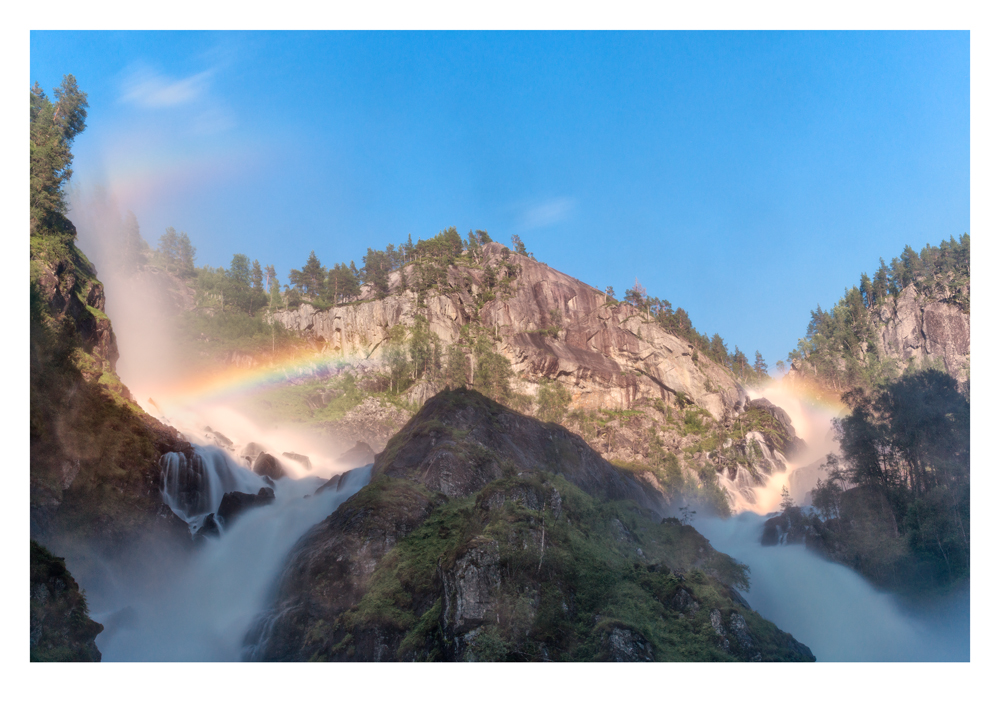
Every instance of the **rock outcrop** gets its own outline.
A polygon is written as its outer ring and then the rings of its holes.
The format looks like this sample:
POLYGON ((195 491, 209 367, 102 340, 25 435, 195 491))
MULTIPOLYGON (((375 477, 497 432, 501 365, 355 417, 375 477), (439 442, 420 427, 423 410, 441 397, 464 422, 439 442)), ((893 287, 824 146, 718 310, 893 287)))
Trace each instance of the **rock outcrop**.
POLYGON ((362 441, 358 441, 352 448, 342 454, 337 458, 337 462, 344 466, 351 468, 357 468, 374 462, 375 454, 372 448, 366 443, 362 441))
POLYGON ((806 448, 805 441, 798 437, 788 414, 782 409, 765 398, 759 398, 747 402, 747 409, 758 409, 772 418, 777 422, 777 427, 771 433, 767 433, 764 440, 770 450, 779 452, 788 460, 795 460, 806 448))
POLYGON ((269 487, 259 489, 257 495, 235 491, 224 494, 216 513, 224 526, 229 526, 236 517, 251 509, 273 503, 275 499, 275 494, 273 489, 269 487))
POLYGON ((882 305, 874 312, 878 327, 876 344, 880 357, 896 359, 904 367, 911 363, 922 364, 929 359, 942 360, 948 373, 961 382, 968 380, 970 369, 970 313, 954 303, 934 299, 918 292, 915 286, 911 284, 902 291, 897 298, 882 305))
POLYGON ((282 465, 275 457, 270 454, 265 452, 260 454, 254 462, 253 467, 253 472, 261 476, 267 477, 273 480, 278 480, 285 476, 285 471, 282 465))
POLYGON ((362 443, 377 452, 384 449, 389 438, 396 434, 411 417, 413 414, 374 397, 368 397, 348 412, 340 420, 324 425, 332 438, 343 446, 362 443))
POLYGON ((103 626, 89 618, 86 599, 66 567, 64 559, 55 556, 35 541, 31 541, 30 568, 30 661, 101 661, 101 655, 94 640, 103 630, 103 626))
POLYGON ((860 340, 852 356, 842 352, 832 360, 823 360, 824 367, 818 366, 812 356, 800 357, 792 361, 787 381, 795 386, 836 397, 854 385, 842 379, 850 366, 871 367, 873 358, 891 375, 911 367, 939 366, 960 383, 968 383, 971 372, 971 335, 968 281, 958 286, 936 280, 934 286, 909 284, 895 297, 891 296, 866 312, 870 333, 867 340, 860 340))
POLYGON ((437 394, 376 457, 371 483, 306 534, 292 550, 270 607, 257 619, 246 638, 246 658, 266 660, 661 660, 750 658, 744 651, 724 651, 708 628, 710 609, 745 615, 746 633, 762 646, 752 654, 766 660, 812 658, 789 647, 793 639, 732 598, 726 581, 745 582, 743 568, 712 548, 692 527, 660 521, 662 498, 654 486, 632 473, 613 467, 577 437, 558 426, 527 418, 469 390, 437 394), (651 621, 638 622, 603 617, 623 594, 644 604, 651 621), (682 585, 688 598, 677 598, 682 585), (682 610, 683 621, 670 615, 682 610))
POLYGON ((67 558, 81 584, 88 585, 89 569, 105 574, 110 565, 129 572, 156 562, 154 549, 169 552, 169 546, 183 551, 191 546, 190 531, 161 500, 159 459, 166 451, 193 454, 193 448, 174 430, 144 413, 115 373, 118 349, 111 323, 104 311, 104 291, 93 267, 74 244, 75 228, 59 215, 62 230, 33 236, 31 248, 30 461, 30 500, 31 536, 67 558))
MULTIPOLYGON (((522 391, 531 393, 542 380, 556 380, 572 391, 571 409, 627 409, 640 396, 674 402, 679 395, 707 410, 717 419, 742 408, 747 394, 728 372, 705 357, 696 360, 694 347, 648 320, 643 312, 629 304, 611 302, 598 290, 530 258, 515 254, 495 242, 483 249, 482 268, 452 265, 448 272, 446 292, 427 296, 423 308, 416 293, 402 289, 400 271, 393 272, 391 295, 379 300, 366 293, 367 300, 322 311, 308 304, 274 314, 279 323, 310 338, 332 353, 377 360, 395 325, 414 326, 417 314, 427 318, 429 329, 446 344, 457 342, 463 326, 474 323, 495 334, 498 349, 525 380, 522 391), (509 294, 496 295, 485 283, 485 267, 500 268, 509 265, 519 270, 509 294)), ((436 390, 415 388, 413 401, 420 404, 436 390)), ((407 282, 415 279, 415 264, 403 269, 407 282)))

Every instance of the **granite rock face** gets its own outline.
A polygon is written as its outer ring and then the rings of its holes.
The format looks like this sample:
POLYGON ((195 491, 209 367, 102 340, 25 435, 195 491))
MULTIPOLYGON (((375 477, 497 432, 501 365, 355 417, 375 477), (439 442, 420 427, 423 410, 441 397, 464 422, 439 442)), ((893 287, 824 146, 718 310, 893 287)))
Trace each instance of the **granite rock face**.
MULTIPOLYGON (((448 294, 428 296, 421 310, 415 292, 402 290, 399 271, 390 280, 390 295, 379 300, 364 292, 360 302, 321 311, 308 304, 273 315, 282 325, 316 341, 323 349, 349 357, 378 360, 393 325, 413 326, 418 314, 426 317, 430 329, 447 345, 457 341, 462 326, 474 322, 495 333, 499 351, 526 380, 519 391, 533 393, 537 384, 548 378, 566 386, 572 394, 571 409, 626 409, 640 396, 672 402, 680 393, 718 419, 742 409, 747 394, 728 372, 703 356, 696 363, 692 345, 664 331, 631 304, 609 302, 606 296, 593 287, 524 256, 513 254, 495 242, 484 247, 483 266, 501 267, 508 262, 521 268, 509 295, 496 296, 479 306, 486 288, 482 269, 453 265, 448 272, 448 294)), ((438 390, 415 388, 413 401, 420 404, 438 390)), ((405 268, 406 280, 414 281, 413 264, 405 268)))
POLYGON ((902 291, 897 299, 882 305, 876 312, 876 317, 880 324, 879 335, 876 342, 880 356, 898 359, 904 366, 912 360, 920 364, 927 358, 938 358, 943 360, 947 372, 961 382, 969 379, 970 345, 970 313, 951 303, 931 299, 918 293, 912 283, 902 291))

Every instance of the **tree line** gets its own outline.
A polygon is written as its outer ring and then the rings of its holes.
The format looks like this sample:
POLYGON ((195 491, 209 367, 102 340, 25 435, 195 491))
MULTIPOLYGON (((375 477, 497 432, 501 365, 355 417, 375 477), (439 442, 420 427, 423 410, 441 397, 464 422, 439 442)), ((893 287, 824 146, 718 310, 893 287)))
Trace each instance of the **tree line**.
MULTIPOLYGON (((358 299, 365 285, 378 299, 388 295, 390 288, 390 274, 415 264, 409 281, 405 272, 400 272, 399 285, 402 290, 412 289, 420 295, 434 288, 447 285, 447 270, 465 252, 471 263, 477 265, 482 262, 482 248, 493 241, 486 230, 471 230, 465 240, 453 226, 428 239, 421 239, 414 243, 411 235, 400 245, 388 244, 383 250, 368 248, 359 269, 354 261, 337 263, 330 267, 324 266, 313 250, 302 269, 292 269, 289 275, 289 284, 285 288, 289 306, 295 306, 306 300, 320 307, 338 305, 358 299)), ((513 267, 499 275, 488 266, 487 279, 498 283, 511 275, 513 267)), ((518 236, 514 234, 512 241, 515 252, 532 257, 518 236)))

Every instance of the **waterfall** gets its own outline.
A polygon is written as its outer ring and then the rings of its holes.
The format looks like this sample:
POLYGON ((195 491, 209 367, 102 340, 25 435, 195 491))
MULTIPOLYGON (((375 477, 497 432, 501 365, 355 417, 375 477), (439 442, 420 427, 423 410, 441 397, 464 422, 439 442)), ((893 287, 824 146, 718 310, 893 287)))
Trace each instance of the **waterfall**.
MULTIPOLYGON (((310 476, 299 478, 285 477, 274 481, 274 502, 247 510, 220 528, 220 535, 205 538, 178 568, 161 580, 118 585, 117 594, 97 601, 116 608, 100 612, 95 602, 92 616, 107 628, 96 640, 106 661, 240 661, 243 639, 255 617, 260 614, 294 544, 309 530, 370 481, 371 464, 350 473, 341 490, 330 489, 314 494, 325 478, 310 476)), ((166 504, 196 532, 208 514, 216 512, 224 494, 233 490, 254 494, 268 483, 238 463, 220 448, 196 447, 192 461, 180 453, 165 453, 161 463, 163 497, 166 504)))
POLYGON ((748 512, 724 520, 701 518, 691 522, 717 549, 749 565, 751 570, 751 588, 745 595, 752 608, 809 647, 819 661, 968 661, 970 657, 970 605, 968 588, 919 606, 908 605, 893 595, 876 589, 859 574, 847 567, 827 560, 802 545, 762 547, 760 538, 765 517, 748 512))
POLYGON ((788 412, 798 435, 807 442, 807 451, 792 464, 776 453, 776 459, 787 465, 785 470, 774 470, 763 486, 755 485, 749 470, 739 467, 732 477, 726 471, 719 476, 719 483, 729 496, 734 515, 726 520, 701 516, 691 523, 720 551, 750 566, 751 589, 746 593, 747 602, 762 615, 809 647, 819 661, 968 661, 970 657, 970 595, 968 587, 916 607, 891 594, 877 589, 860 574, 843 565, 830 561, 801 545, 761 546, 763 526, 768 514, 779 509, 782 487, 788 487, 797 503, 808 506, 820 463, 827 453, 838 449, 830 426, 835 413, 810 403, 778 385, 762 394, 788 412), (796 473, 802 478, 796 491, 796 473))
POLYGON ((163 455, 160 462, 162 481, 161 493, 164 501, 177 516, 185 520, 194 534, 202 526, 207 515, 216 511, 225 493, 234 491, 255 494, 265 485, 265 479, 236 463, 223 449, 206 446, 195 446, 195 453, 191 461, 182 453, 170 452, 163 455))

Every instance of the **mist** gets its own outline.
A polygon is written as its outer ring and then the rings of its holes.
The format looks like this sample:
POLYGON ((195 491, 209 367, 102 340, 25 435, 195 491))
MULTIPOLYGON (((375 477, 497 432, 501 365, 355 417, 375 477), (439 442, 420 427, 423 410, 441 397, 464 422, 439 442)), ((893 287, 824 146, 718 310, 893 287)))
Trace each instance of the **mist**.
POLYGON ((832 424, 840 409, 832 405, 824 405, 779 381, 749 395, 753 398, 763 397, 787 411, 798 436, 807 442, 807 450, 784 471, 774 473, 763 488, 755 488, 756 502, 747 502, 723 475, 720 482, 734 499, 734 516, 727 519, 699 516, 690 523, 720 551, 750 566, 751 586, 744 596, 756 611, 810 647, 818 661, 968 661, 970 657, 970 594, 968 584, 945 597, 913 603, 877 588, 852 569, 827 559, 801 545, 761 546, 764 522, 780 508, 782 487, 788 487, 797 505, 811 506, 810 492, 824 475, 819 467, 829 452, 840 452, 832 424))
MULTIPOLYGON (((105 291, 105 312, 112 321, 120 356, 116 365, 118 375, 143 407, 148 411, 146 400, 155 390, 167 388, 184 374, 177 362, 178 358, 175 343, 174 320, 184 309, 184 304, 172 289, 170 278, 154 267, 146 266, 136 271, 127 271, 121 259, 128 212, 121 209, 114 195, 101 185, 74 188, 70 194, 70 216, 77 229, 78 245, 95 266, 105 291)), ((143 237, 152 249, 156 247, 156 237, 143 237)))
POLYGON ((757 612, 810 647, 818 661, 968 661, 970 657, 970 596, 968 587, 935 601, 909 605, 894 595, 877 590, 860 575, 846 566, 826 560, 802 545, 761 546, 760 539, 766 517, 747 512, 726 520, 709 518, 696 519, 692 523, 717 549, 750 566, 751 586, 744 596, 757 612))

